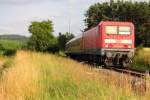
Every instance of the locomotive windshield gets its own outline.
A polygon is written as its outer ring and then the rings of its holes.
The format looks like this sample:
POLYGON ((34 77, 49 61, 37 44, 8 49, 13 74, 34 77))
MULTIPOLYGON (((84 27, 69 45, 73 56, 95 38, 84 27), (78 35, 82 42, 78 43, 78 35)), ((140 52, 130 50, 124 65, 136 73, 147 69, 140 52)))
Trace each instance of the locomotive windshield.
POLYGON ((106 26, 106 34, 117 34, 118 33, 117 30, 117 26, 106 26))
POLYGON ((131 31, 131 28, 128 26, 106 26, 105 29, 106 34, 113 34, 126 35, 130 35, 131 31))
POLYGON ((128 35, 131 33, 131 30, 129 26, 119 26, 119 34, 123 34, 128 35))

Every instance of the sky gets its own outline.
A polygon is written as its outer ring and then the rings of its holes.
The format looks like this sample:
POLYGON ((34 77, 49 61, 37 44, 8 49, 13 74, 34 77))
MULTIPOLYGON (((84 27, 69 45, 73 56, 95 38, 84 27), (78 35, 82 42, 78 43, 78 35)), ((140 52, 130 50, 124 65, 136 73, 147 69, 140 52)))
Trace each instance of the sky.
MULTIPOLYGON (((28 31, 28 26, 32 23, 30 22, 35 21, 52 20, 54 27, 54 35, 58 35, 59 32, 63 32, 61 33, 67 32, 69 31, 69 27, 70 25, 70 32, 74 33, 76 35, 80 34, 82 32, 80 31, 84 29, 84 19, 85 19, 84 15, 89 6, 95 3, 102 2, 111 1, 109 0, 0 0, 0 13, 1 11, 0 20, 0 34, 15 34, 29 36, 30 34, 28 31)), ((143 0, 135 0, 137 1, 145 1, 143 0)), ((144 0, 147 1, 149 0, 144 0)))

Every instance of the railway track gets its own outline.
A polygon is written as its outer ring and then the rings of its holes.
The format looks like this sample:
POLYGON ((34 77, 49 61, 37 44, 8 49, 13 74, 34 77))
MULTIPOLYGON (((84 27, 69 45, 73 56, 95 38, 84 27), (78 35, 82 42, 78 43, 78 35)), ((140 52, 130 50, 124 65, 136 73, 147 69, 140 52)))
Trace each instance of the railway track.
POLYGON ((113 67, 98 66, 97 65, 96 63, 92 64, 94 63, 89 63, 88 61, 86 62, 81 62, 87 64, 94 67, 99 68, 101 67, 102 69, 106 69, 115 71, 119 73, 126 74, 136 77, 140 78, 144 78, 143 79, 147 77, 148 76, 150 76, 150 73, 148 72, 140 71, 128 68, 115 67, 111 66, 113 67))
POLYGON ((110 67, 102 67, 102 68, 111 70, 121 73, 130 75, 135 77, 144 78, 146 77, 148 73, 140 71, 138 71, 130 69, 124 68, 110 67))

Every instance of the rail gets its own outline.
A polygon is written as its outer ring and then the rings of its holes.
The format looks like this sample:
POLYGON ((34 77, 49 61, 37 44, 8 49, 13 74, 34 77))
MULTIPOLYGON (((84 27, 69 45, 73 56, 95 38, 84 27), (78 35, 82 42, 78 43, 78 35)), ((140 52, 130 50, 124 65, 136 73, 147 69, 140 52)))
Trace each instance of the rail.
POLYGON ((126 69, 114 67, 103 67, 103 68, 112 70, 122 73, 134 76, 141 78, 139 77, 143 78, 149 76, 149 74, 148 76, 149 72, 143 72, 137 71, 130 69, 126 69))

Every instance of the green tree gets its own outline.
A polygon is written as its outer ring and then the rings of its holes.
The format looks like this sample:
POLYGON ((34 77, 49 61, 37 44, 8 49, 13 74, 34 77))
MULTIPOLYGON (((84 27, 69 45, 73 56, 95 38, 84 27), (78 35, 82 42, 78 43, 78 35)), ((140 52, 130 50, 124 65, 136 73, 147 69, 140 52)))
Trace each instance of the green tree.
POLYGON ((74 36, 72 33, 66 32, 65 34, 59 33, 58 40, 59 49, 61 50, 65 50, 65 44, 70 40, 75 37, 74 36))
POLYGON ((32 34, 29 40, 28 44, 28 48, 32 50, 41 51, 42 51, 42 52, 47 50, 50 46, 55 44, 55 38, 52 33, 53 33, 53 26, 52 21, 48 20, 48 21, 37 22, 37 21, 30 23, 32 24, 28 27, 30 28, 28 29, 31 34, 32 34))
POLYGON ((145 41, 149 41, 150 37, 150 30, 149 26, 150 20, 150 2, 133 2, 135 3, 129 2, 116 2, 118 3, 114 3, 111 5, 107 3, 97 3, 91 6, 90 7, 87 11, 85 15, 85 21, 86 29, 84 30, 87 30, 97 25, 99 22, 108 20, 111 21, 124 21, 133 22, 135 24, 136 30, 136 45, 143 44, 143 40, 145 41))

